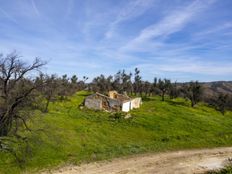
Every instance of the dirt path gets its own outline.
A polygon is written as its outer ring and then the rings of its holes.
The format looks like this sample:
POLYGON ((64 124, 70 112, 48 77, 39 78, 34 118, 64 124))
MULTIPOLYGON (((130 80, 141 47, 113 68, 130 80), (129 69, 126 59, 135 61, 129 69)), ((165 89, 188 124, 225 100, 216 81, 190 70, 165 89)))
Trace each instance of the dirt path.
POLYGON ((79 166, 68 166, 60 168, 56 170, 47 172, 43 172, 43 174, 49 174, 47 173, 58 174, 119 174, 152 174, 156 173, 165 174, 184 174, 201 173, 208 170, 217 169, 223 167, 228 160, 228 159, 232 158, 232 146, 227 148, 204 149, 202 150, 192 150, 172 152, 152 154, 139 155, 126 158, 122 158, 114 159, 110 161, 106 161, 86 164, 83 164, 79 166))

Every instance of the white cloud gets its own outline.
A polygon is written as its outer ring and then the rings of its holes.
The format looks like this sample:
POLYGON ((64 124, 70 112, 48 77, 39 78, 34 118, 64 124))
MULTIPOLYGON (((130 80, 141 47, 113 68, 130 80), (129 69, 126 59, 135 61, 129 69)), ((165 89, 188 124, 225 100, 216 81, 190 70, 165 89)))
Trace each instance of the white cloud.
POLYGON ((168 72, 172 72, 189 73, 213 75, 225 75, 230 74, 232 73, 232 69, 231 68, 232 64, 227 64, 229 63, 223 64, 212 64, 208 63, 208 64, 203 63, 199 63, 193 62, 195 63, 187 64, 182 64, 168 65, 164 65, 160 66, 160 70, 163 71, 168 72))
POLYGON ((16 18, 14 18, 6 12, 6 11, 1 8, 0 9, 0 13, 2 13, 6 18, 15 23, 16 23, 18 22, 14 19, 16 18))
POLYGON ((209 35, 214 34, 221 35, 226 34, 225 31, 231 31, 232 27, 232 21, 228 22, 226 22, 222 24, 215 27, 210 27, 210 29, 205 30, 198 32, 194 35, 195 39, 197 36, 197 39, 206 38, 204 37, 209 37, 209 35))
POLYGON ((165 78, 169 78, 173 80, 173 81, 177 80, 178 81, 201 80, 202 76, 206 77, 206 76, 210 78, 211 79, 204 79, 204 81, 208 81, 217 79, 216 76, 227 76, 227 75, 232 73, 232 69, 231 68, 232 64, 227 62, 228 63, 206 63, 202 61, 198 61, 194 60, 195 61, 182 61, 176 62, 172 61, 159 63, 152 63, 136 64, 129 68, 129 70, 133 70, 136 66, 141 71, 142 75, 145 80, 148 79, 152 80, 154 77, 165 78))
POLYGON ((215 1, 203 1, 197 0, 192 3, 186 7, 178 8, 171 12, 157 23, 154 24, 142 30, 138 36, 132 40, 125 46, 121 49, 136 49, 141 45, 144 43, 156 38, 161 37, 161 39, 168 36, 169 35, 182 30, 188 22, 189 22, 204 9, 210 5, 210 4, 215 1))
POLYGON ((165 4, 157 4, 158 0, 140 0, 118 3, 114 6, 108 6, 109 3, 96 5, 84 2, 81 7, 76 1, 72 0, 56 5, 59 9, 63 9, 64 18, 60 18, 55 12, 60 11, 53 8, 54 4, 50 2, 44 4, 33 0, 29 0, 21 4, 17 10, 2 11, 1 8, 8 9, 4 6, 0 8, 0 14, 6 19, 14 21, 13 16, 22 25, 18 28, 14 27, 10 27, 8 23, 1 24, 0 32, 3 32, 0 43, 0 49, 5 52, 15 49, 19 51, 24 56, 24 60, 28 61, 35 56, 41 56, 41 58, 48 60, 47 71, 52 73, 56 72, 60 74, 65 73, 70 74, 77 73, 93 77, 99 74, 107 74, 114 73, 119 69, 125 69, 132 72, 135 67, 139 67, 145 78, 151 80, 154 76, 171 78, 182 77, 186 79, 208 76, 214 77, 218 74, 218 79, 232 73, 231 67, 230 48, 232 43, 229 36, 225 39, 215 39, 215 35, 220 33, 223 34, 231 29, 231 22, 226 20, 220 21, 221 24, 225 21, 225 25, 218 25, 219 21, 202 23, 203 20, 198 18, 211 19, 215 17, 210 13, 203 13, 208 6, 214 1, 201 0, 168 2, 169 6, 168 11, 165 4), (135 31, 130 34, 126 26, 124 29, 119 27, 131 25, 131 21, 141 16, 144 20, 146 16, 150 19, 129 27, 131 28, 135 27, 135 31), (172 34, 181 31, 185 36, 189 37, 185 40, 172 38, 172 34), (189 24, 198 24, 195 31, 189 30, 189 24), (146 23, 159 19, 159 21, 149 26, 142 28, 146 23), (125 36, 121 35, 118 29, 129 34, 125 36), (140 29, 141 32, 135 38, 133 34, 140 29), (107 30, 108 38, 102 38, 107 30), (38 3, 39 11, 33 1, 38 3), (157 11, 151 11, 156 7, 160 9, 157 11), (50 14, 48 9, 54 9, 50 14), (202 36, 206 37, 198 40, 197 37, 201 38, 202 36), (151 15, 151 14, 155 16, 153 20, 151 15), (166 11, 164 13, 163 8, 164 6, 166 11), (171 42, 166 38, 171 38, 171 42), (50 5, 49 8, 45 4, 50 5))
POLYGON ((112 38, 112 37, 115 33, 115 31, 119 23, 135 18, 141 15, 146 12, 146 10, 150 9, 154 4, 154 0, 134 0, 136 1, 131 1, 127 4, 126 4, 124 8, 120 9, 117 13, 118 14, 115 20, 112 23, 111 21, 109 29, 105 35, 107 39, 112 38))
POLYGON ((33 9, 37 16, 41 16, 40 15, 39 11, 34 0, 31 0, 31 2, 33 9))

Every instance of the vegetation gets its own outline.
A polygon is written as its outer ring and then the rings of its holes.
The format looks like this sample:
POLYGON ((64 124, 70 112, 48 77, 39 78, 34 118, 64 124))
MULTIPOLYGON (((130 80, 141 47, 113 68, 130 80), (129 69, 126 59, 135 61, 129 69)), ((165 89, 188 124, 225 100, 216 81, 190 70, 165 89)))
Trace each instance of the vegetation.
MULTIPOLYGON (((34 78, 29 79, 29 78, 24 77, 39 70, 44 64, 39 59, 35 59, 31 65, 28 65, 23 62, 19 60, 18 56, 14 53, 4 57, 0 55, 0 103, 0 150, 9 153, 14 156, 17 161, 20 165, 25 160, 21 154, 19 157, 19 153, 15 150, 15 146, 23 146, 27 145, 27 137, 20 134, 18 129, 24 129, 30 131, 30 129, 27 125, 27 121, 33 114, 31 108, 33 107, 34 99, 36 95, 34 92, 41 84, 36 82, 34 78)), ((24 150, 22 153, 25 154, 24 150)))
POLYGON ((78 88, 77 87, 83 86, 82 83, 75 81, 73 77, 71 83, 65 74, 62 78, 59 78, 54 75, 45 75, 41 73, 41 67, 46 64, 37 58, 30 64, 23 62, 19 57, 16 52, 14 52, 6 56, 0 55, 0 152, 8 153, 14 157, 19 166, 23 166, 25 162, 27 155, 30 155, 30 151, 29 140, 26 131, 31 131, 31 130, 27 123, 31 118, 35 116, 35 111, 42 108, 44 102, 45 103, 44 112, 48 112, 48 107, 51 100, 58 97, 65 99, 69 95, 75 93, 78 88), (38 76, 39 71, 40 75, 38 76))
POLYGON ((113 76, 106 77, 101 75, 93 79, 92 83, 86 84, 88 77, 84 76, 80 81, 75 74, 70 78, 66 74, 60 77, 54 74, 50 75, 41 73, 41 68, 45 63, 38 59, 30 64, 24 63, 15 52, 6 56, 0 55, 0 166, 0 172, 9 173, 15 173, 25 170, 31 171, 67 162, 77 163, 81 162, 111 158, 123 155, 147 152, 192 148, 223 146, 231 145, 232 136, 231 131, 232 122, 231 105, 232 97, 228 94, 221 93, 206 100, 202 97, 204 93, 202 85, 196 81, 183 84, 173 83, 167 79, 160 79, 154 78, 154 82, 144 81, 141 76, 139 68, 135 68, 135 72, 127 74, 124 69, 113 76), (143 97, 143 104, 142 108, 130 112, 127 120, 125 113, 109 113, 88 110, 81 106, 85 96, 93 92, 108 93, 109 90, 116 90, 120 92, 143 97), (208 104, 217 110, 207 106, 208 104))
POLYGON ((18 173, 23 170, 31 172, 44 168, 60 165, 64 163, 74 163, 86 162, 105 159, 132 154, 147 152, 153 152, 171 150, 208 147, 223 146, 230 146, 232 143, 232 134, 231 130, 232 122, 232 112, 226 112, 224 116, 212 108, 207 107, 205 104, 201 103, 192 109, 190 102, 180 98, 171 100, 167 97, 163 103, 159 96, 145 98, 141 108, 131 112, 132 118, 125 121, 120 114, 112 117, 112 114, 104 112, 81 109, 78 106, 89 93, 83 91, 64 101, 59 100, 50 104, 48 113, 36 112, 36 116, 28 122, 28 126, 33 130, 41 130, 31 133, 27 133, 31 149, 30 155, 25 164, 25 168, 21 169, 16 165, 13 158, 8 154, 0 153, 0 173, 18 173), (118 119, 113 117, 120 117, 118 119))
POLYGON ((194 82, 191 82, 187 84, 184 84, 182 90, 183 93, 185 97, 189 99, 191 102, 191 106, 194 107, 197 103, 201 101, 202 90, 202 86, 200 85, 198 81, 194 82))
POLYGON ((230 94, 218 93, 220 94, 216 94, 218 95, 210 99, 209 104, 213 106, 224 115, 226 111, 227 110, 231 110, 232 107, 231 106, 232 96, 228 95, 230 94))
POLYGON ((160 79, 159 78, 158 87, 160 89, 162 98, 162 101, 164 101, 164 97, 166 93, 167 93, 170 88, 171 84, 171 81, 167 79, 162 80, 160 79))

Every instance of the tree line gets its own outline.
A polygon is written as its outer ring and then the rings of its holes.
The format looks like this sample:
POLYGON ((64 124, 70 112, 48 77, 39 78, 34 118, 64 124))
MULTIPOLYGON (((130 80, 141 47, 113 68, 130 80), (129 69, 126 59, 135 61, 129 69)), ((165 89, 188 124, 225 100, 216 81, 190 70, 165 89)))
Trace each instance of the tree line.
POLYGON ((192 81, 183 83, 171 82, 171 80, 166 78, 163 79, 159 78, 154 78, 153 82, 145 81, 143 80, 139 69, 135 67, 134 73, 126 73, 126 70, 119 71, 114 75, 107 76, 101 75, 94 78, 90 84, 88 84, 88 89, 91 91, 103 93, 107 94, 111 90, 115 90, 121 93, 126 93, 127 95, 136 96, 147 97, 157 95, 161 96, 161 100, 163 101, 167 98, 174 99, 180 97, 187 99, 191 102, 191 107, 194 107, 198 102, 203 102, 213 107, 219 111, 224 115, 226 110, 232 110, 232 95, 223 93, 218 93, 210 97, 207 96, 206 90, 200 82, 196 81, 192 81))
POLYGON ((152 96, 157 95, 161 96, 161 100, 164 101, 167 97, 171 99, 176 99, 174 98, 181 97, 187 99, 191 102, 191 107, 193 107, 199 102, 203 102, 207 103, 223 113, 224 114, 226 109, 227 110, 232 108, 230 104, 232 100, 231 96, 227 94, 220 93, 217 95, 210 98, 204 98, 204 88, 202 84, 197 81, 193 81, 184 83, 171 82, 171 80, 169 79, 154 78, 153 82, 145 81, 143 80, 138 68, 135 68, 134 73, 126 73, 126 70, 119 71, 114 75, 107 76, 102 75, 95 77, 92 81, 88 86, 88 89, 91 91, 103 93, 107 94, 111 90, 115 90, 121 93, 127 93, 127 95, 132 95, 144 97, 152 96))

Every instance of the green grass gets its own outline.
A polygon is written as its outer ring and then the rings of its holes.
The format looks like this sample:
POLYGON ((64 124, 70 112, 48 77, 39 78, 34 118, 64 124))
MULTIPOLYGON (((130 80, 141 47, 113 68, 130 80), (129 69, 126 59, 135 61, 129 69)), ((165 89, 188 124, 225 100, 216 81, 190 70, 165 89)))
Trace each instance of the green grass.
POLYGON ((232 174, 232 166, 231 165, 224 168, 219 170, 206 172, 205 174, 232 174))
POLYGON ((78 106, 83 100, 88 93, 86 92, 79 92, 68 101, 52 103, 49 108, 49 113, 45 114, 37 112, 36 117, 30 122, 30 127, 35 130, 41 129, 44 131, 36 131, 30 136, 30 140, 32 149, 25 166, 23 170, 17 167, 10 156, 4 154, 0 154, 0 173, 6 173, 35 172, 39 170, 69 163, 78 164, 82 162, 87 162, 106 159, 140 153, 165 151, 196 148, 207 148, 232 145, 232 113, 228 112, 224 115, 202 104, 200 104, 194 108, 190 108, 190 103, 182 99, 168 100, 162 103, 159 96, 145 99, 141 108, 131 112, 133 118, 128 120, 113 120, 109 118, 110 114, 105 112, 88 110, 86 109, 80 110, 78 106))

